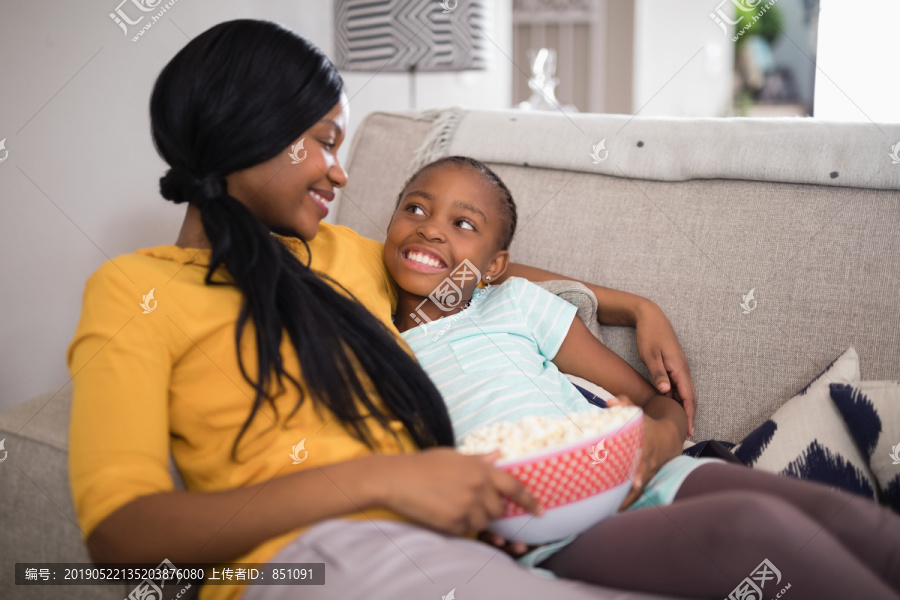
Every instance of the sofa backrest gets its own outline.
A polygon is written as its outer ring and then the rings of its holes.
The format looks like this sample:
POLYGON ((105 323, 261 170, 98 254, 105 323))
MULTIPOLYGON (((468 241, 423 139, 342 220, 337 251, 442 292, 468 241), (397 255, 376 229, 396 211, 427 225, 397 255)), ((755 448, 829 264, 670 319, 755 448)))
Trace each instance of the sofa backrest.
MULTIPOLYGON (((400 189, 416 163, 448 153, 465 153, 488 163, 508 184, 519 207, 519 227, 511 249, 513 260, 648 297, 661 306, 673 324, 688 357, 700 404, 695 439, 738 440, 770 415, 850 345, 858 349, 863 379, 900 379, 900 164, 892 164, 891 145, 900 139, 900 125, 818 123, 811 120, 671 120, 592 115, 566 116, 505 111, 459 111, 427 114, 379 113, 369 115, 356 132, 347 166, 351 182, 342 192, 336 221, 381 241, 400 189)), ((646 376, 630 328, 603 327, 604 342, 646 376)))

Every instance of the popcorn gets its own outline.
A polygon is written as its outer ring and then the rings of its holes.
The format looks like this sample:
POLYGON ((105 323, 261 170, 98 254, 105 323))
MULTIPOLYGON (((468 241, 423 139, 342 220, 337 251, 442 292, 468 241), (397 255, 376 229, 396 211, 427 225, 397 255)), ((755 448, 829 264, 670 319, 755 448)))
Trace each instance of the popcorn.
POLYGON ((475 430, 466 437, 457 450, 464 454, 484 454, 499 449, 501 453, 501 460, 517 459, 527 455, 540 454, 557 448, 574 444, 584 439, 619 429, 628 423, 641 409, 631 406, 615 406, 609 408, 580 412, 567 416, 553 417, 527 416, 515 422, 498 422, 475 430))

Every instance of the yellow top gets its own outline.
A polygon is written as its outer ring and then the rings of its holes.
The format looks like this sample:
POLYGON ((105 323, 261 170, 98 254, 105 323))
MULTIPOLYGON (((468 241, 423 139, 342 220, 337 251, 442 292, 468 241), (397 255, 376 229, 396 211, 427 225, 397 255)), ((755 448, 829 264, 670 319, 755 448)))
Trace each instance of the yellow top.
MULTIPOLYGON (((235 287, 204 284, 210 251, 167 246, 145 249, 107 261, 86 283, 81 319, 68 352, 68 365, 75 385, 70 430, 70 478, 75 507, 85 536, 114 511, 140 496, 174 489, 168 467, 171 453, 189 491, 216 491, 248 486, 297 471, 369 455, 372 451, 351 436, 323 407, 319 415, 308 399, 286 425, 283 419, 295 405, 297 394, 293 388, 275 399, 281 419, 276 428, 270 405, 260 409, 238 448, 238 463, 231 460, 232 445, 250 410, 254 390, 239 373, 234 330, 242 296, 235 287), (294 446, 305 439, 306 459, 295 465, 290 455, 294 446)), ((382 256, 382 245, 343 227, 322 223, 318 234, 311 243, 312 267, 341 283, 376 316, 390 326, 395 293, 382 256)), ((399 420, 392 423, 403 443, 373 422, 369 425, 384 454, 412 451, 415 446, 399 420)), ((303 528, 265 542, 235 562, 266 562, 303 528)), ((244 362, 251 374, 257 372, 253 327, 247 326, 242 343, 244 362)), ((237 585, 203 586, 203 599, 237 598, 243 589, 237 585)), ((281 352, 289 373, 299 374, 297 358, 285 334, 281 352)), ((303 261, 307 251, 298 240, 281 239, 303 261)), ((400 519, 394 512, 375 510, 368 517, 400 519)), ((298 490, 298 501, 315 490, 298 490)), ((357 512, 347 518, 369 518, 357 512)))

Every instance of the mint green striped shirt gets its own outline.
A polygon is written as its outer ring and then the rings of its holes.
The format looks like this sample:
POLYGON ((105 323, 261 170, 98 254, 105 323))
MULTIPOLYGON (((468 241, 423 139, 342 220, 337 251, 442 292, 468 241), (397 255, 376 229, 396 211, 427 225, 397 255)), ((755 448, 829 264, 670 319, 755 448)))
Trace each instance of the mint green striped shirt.
POLYGON ((575 306, 524 279, 512 277, 502 284, 477 290, 469 307, 460 313, 418 326, 401 334, 441 393, 447 405, 458 445, 473 429, 500 421, 515 421, 525 416, 561 416, 576 412, 600 409, 589 403, 552 362, 565 338, 576 312, 575 306))

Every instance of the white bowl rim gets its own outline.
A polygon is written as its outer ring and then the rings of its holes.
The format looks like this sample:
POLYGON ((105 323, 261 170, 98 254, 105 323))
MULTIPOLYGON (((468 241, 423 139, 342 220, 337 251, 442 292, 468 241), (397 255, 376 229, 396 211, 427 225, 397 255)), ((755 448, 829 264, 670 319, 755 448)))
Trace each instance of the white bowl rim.
POLYGON ((623 425, 617 428, 612 428, 604 432, 592 435, 576 442, 548 450, 544 450, 521 456, 511 459, 506 459, 495 462, 494 467, 508 469, 522 464, 534 462, 536 458, 547 459, 569 452, 574 449, 598 442, 601 440, 621 434, 633 427, 642 425, 644 415, 641 409, 636 414, 637 419, 633 417, 623 425))

